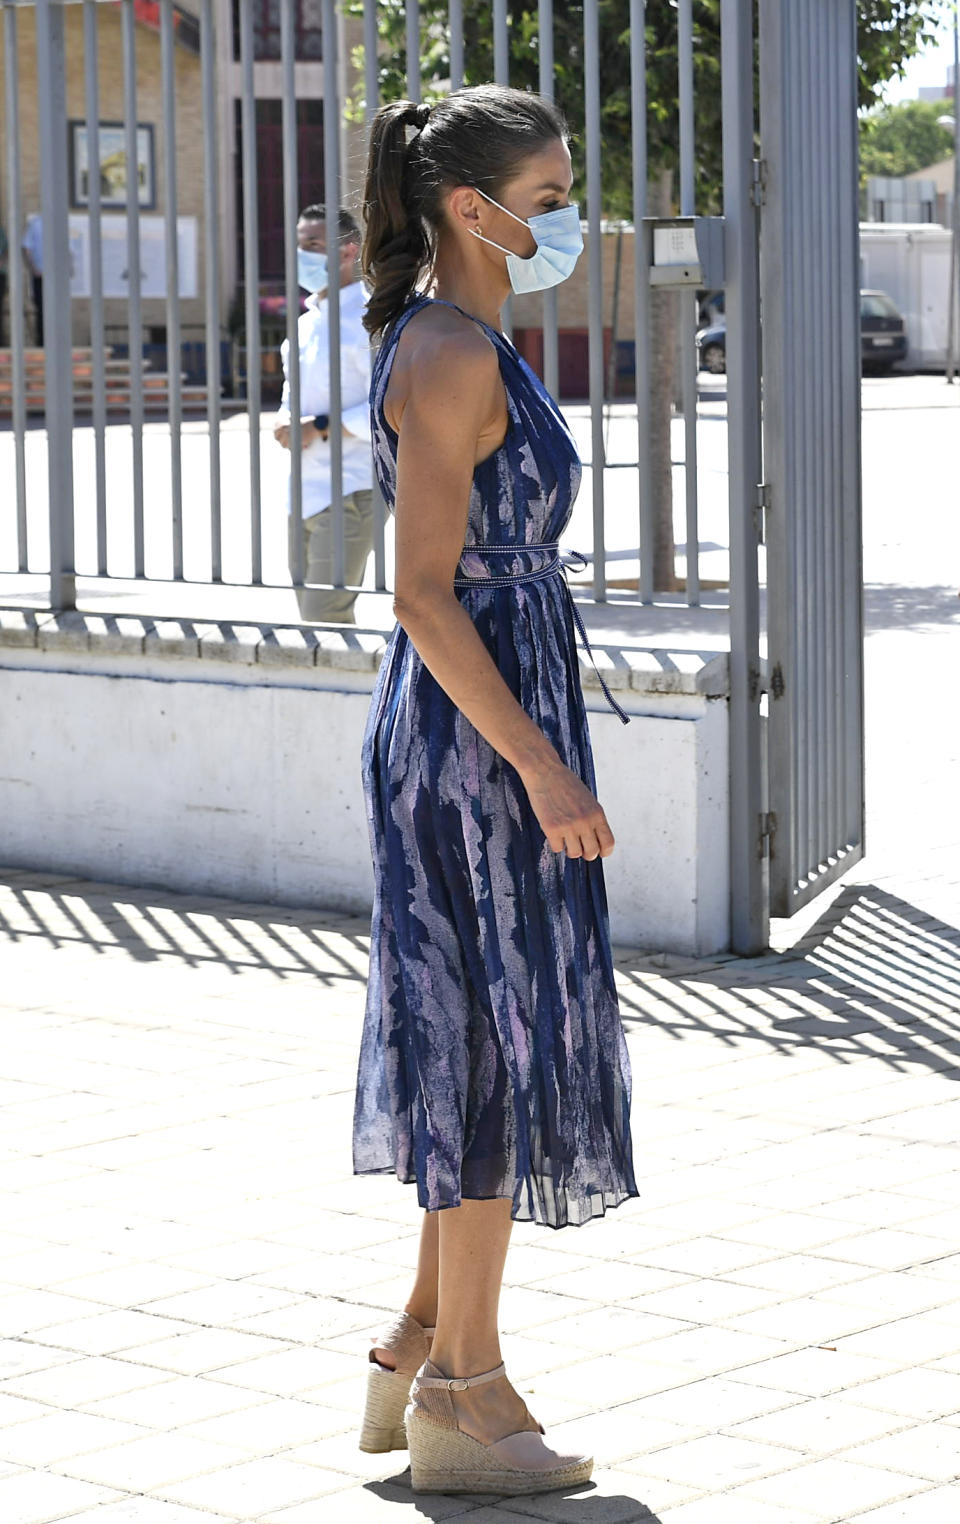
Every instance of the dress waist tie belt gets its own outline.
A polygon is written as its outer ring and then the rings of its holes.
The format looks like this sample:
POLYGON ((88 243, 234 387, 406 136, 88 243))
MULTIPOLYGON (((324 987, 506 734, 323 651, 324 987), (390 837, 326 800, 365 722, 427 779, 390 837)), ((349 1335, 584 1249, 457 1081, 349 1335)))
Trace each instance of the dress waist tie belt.
POLYGON ((544 542, 529 544, 494 544, 481 542, 463 547, 461 556, 520 556, 542 552, 551 553, 543 567, 510 573, 496 573, 487 577, 474 577, 457 574, 454 578, 454 588, 502 588, 546 579, 555 576, 561 577, 575 626, 591 661, 608 704, 624 724, 629 723, 630 717, 615 700, 596 662, 583 620, 572 594, 567 577, 568 568, 585 569, 588 559, 580 552, 570 551, 560 555, 558 542, 544 542))

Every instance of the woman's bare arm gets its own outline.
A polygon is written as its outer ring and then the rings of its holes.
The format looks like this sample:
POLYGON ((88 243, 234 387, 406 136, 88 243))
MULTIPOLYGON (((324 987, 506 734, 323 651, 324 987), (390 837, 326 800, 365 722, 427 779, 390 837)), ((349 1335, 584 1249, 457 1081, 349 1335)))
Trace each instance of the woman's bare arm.
POLYGON ((611 853, 614 841, 602 809, 584 783, 562 761, 553 746, 514 697, 454 591, 453 581, 464 540, 478 442, 501 407, 503 395, 497 356, 490 342, 474 326, 421 326, 414 335, 393 410, 398 422, 395 614, 429 671, 476 729, 519 772, 535 812, 553 850, 590 858, 611 853))

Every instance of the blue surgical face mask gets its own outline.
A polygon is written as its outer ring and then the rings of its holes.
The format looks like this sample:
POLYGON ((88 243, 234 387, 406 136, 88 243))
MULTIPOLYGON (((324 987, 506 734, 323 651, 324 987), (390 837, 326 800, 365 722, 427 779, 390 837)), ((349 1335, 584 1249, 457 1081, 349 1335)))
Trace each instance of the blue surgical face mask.
POLYGON ((527 258, 518 255, 471 228, 473 235, 506 253, 506 264, 513 291, 518 294, 540 291, 555 286, 570 276, 583 249, 583 244, 578 205, 573 203, 524 220, 504 207, 477 187, 473 187, 486 199, 533 232, 537 247, 533 255, 527 258))
POLYGON ((311 293, 324 289, 328 283, 326 254, 304 249, 297 248, 298 284, 311 293))

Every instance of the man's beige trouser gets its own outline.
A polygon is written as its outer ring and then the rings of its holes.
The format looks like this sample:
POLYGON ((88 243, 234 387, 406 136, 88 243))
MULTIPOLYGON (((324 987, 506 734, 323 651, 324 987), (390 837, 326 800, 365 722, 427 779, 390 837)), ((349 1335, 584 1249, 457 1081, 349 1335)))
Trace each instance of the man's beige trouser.
MULTIPOLYGON (((343 496, 344 581, 358 587, 362 582, 368 558, 373 548, 373 495, 371 489, 359 489, 343 496)), ((335 517, 331 506, 304 519, 302 523, 305 582, 330 582, 334 575, 335 517)), ((357 593, 346 590, 307 587, 296 589, 301 618, 310 622, 356 623, 354 609, 357 593)), ((293 515, 288 518, 288 549, 291 574, 295 576, 295 544, 293 515)))

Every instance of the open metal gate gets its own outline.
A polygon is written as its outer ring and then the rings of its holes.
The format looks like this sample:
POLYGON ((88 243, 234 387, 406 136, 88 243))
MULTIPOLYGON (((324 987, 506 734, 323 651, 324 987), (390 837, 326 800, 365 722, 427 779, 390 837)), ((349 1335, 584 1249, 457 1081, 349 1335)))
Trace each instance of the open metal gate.
POLYGON ((769 852, 769 907, 772 915, 789 916, 857 861, 864 849, 859 262, 858 253, 856 11, 854 0, 760 0, 760 125, 764 174, 760 248, 763 375, 764 493, 768 558, 768 814, 764 823, 769 852))

